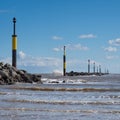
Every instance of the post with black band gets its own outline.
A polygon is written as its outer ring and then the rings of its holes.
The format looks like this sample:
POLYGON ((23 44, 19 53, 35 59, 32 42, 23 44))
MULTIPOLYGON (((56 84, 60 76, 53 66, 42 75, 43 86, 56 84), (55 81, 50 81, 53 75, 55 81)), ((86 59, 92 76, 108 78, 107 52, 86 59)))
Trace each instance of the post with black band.
POLYGON ((12 42, 12 65, 13 67, 17 67, 17 36, 15 32, 16 32, 16 18, 13 18, 13 29, 12 42))
POLYGON ((66 74, 66 54, 65 47, 64 45, 64 49, 63 62, 63 76, 67 75, 66 74))

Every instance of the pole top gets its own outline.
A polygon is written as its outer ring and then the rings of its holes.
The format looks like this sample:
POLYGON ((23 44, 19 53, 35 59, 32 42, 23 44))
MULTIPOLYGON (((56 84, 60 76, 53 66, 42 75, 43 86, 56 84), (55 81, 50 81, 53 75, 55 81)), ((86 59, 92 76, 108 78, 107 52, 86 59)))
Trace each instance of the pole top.
POLYGON ((67 46, 64 46, 64 52, 66 47, 67 46))
POLYGON ((13 19, 13 23, 16 23, 16 18, 14 17, 13 19))
POLYGON ((66 53, 65 48, 66 47, 65 45, 63 51, 64 49, 64 56, 66 54, 65 51, 66 53))

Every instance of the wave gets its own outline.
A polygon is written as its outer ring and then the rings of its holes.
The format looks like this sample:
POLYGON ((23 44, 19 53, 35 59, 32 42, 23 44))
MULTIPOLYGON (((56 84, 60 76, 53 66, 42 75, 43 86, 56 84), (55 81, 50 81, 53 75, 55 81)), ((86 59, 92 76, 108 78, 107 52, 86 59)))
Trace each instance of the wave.
POLYGON ((0 92, 0 95, 7 95, 7 93, 5 92, 0 92))
POLYGON ((62 92, 67 91, 74 92, 78 91, 87 92, 120 92, 120 89, 110 88, 59 88, 55 87, 57 88, 45 87, 12 87, 11 89, 25 90, 39 91, 64 91, 62 92))
POLYGON ((35 111, 48 112, 58 112, 71 113, 98 113, 111 114, 120 114, 120 110, 64 110, 60 109, 62 110, 52 109, 43 109, 29 108, 0 108, 0 110, 3 110, 1 111, 5 110, 9 111, 7 110, 12 111, 17 111, 15 110, 20 111, 35 111))
POLYGON ((40 100, 21 100, 13 99, 11 100, 2 100, 5 102, 15 102, 26 103, 30 103, 43 104, 47 104, 62 105, 83 105, 87 104, 96 105, 120 105, 120 101, 54 101, 40 100))

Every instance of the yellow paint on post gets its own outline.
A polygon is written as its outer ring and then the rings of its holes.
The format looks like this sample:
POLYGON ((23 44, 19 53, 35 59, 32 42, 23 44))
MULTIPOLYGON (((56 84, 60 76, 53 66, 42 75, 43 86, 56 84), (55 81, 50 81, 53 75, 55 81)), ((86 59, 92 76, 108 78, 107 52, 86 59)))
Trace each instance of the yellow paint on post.
POLYGON ((63 51, 64 49, 63 61, 63 74, 65 77, 66 73, 66 56, 65 45, 64 47, 63 51))
POLYGON ((17 38, 18 37, 14 36, 12 38, 12 49, 15 50, 17 49, 17 38))

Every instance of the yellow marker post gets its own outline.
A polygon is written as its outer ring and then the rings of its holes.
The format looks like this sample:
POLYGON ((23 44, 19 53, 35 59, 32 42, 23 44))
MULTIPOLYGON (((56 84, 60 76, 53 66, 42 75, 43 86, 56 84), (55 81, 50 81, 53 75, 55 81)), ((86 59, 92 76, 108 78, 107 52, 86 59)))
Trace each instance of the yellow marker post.
POLYGON ((15 28, 16 18, 13 18, 13 29, 12 42, 12 66, 17 67, 17 63, 16 65, 17 59, 17 35, 15 33, 15 28))
POLYGON ((66 56, 65 47, 64 45, 64 49, 63 62, 63 76, 67 75, 66 74, 66 56))

